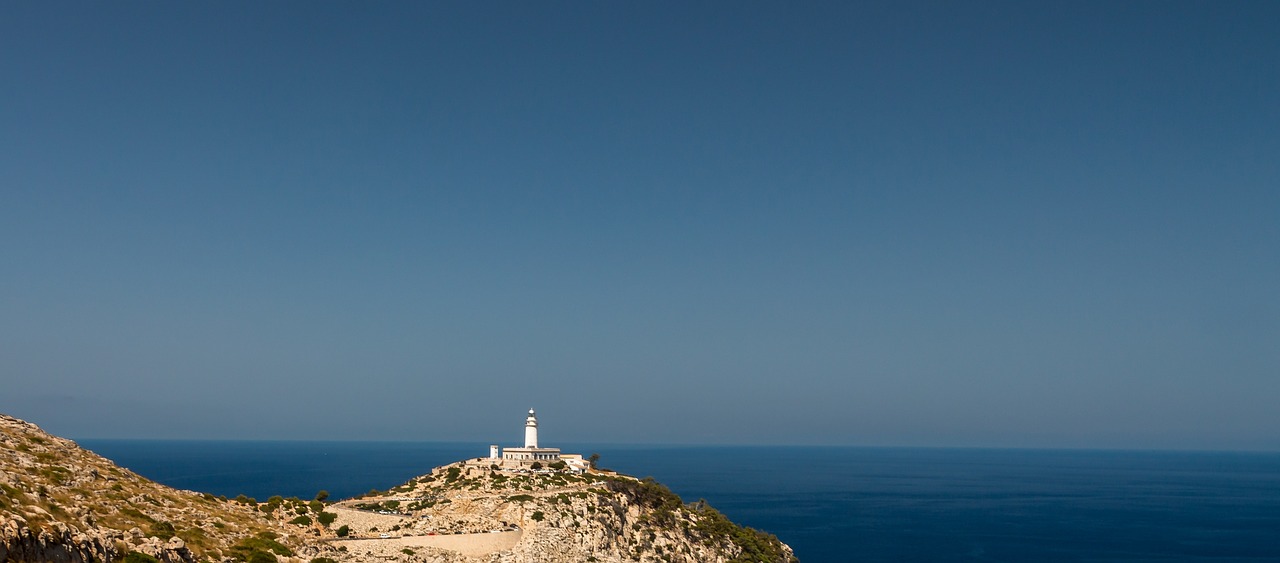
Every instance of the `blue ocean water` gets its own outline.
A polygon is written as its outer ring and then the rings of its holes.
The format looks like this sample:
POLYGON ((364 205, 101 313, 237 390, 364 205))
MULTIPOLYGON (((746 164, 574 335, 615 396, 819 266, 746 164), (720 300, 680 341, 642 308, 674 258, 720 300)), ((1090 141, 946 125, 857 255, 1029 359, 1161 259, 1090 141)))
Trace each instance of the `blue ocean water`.
MULTIPOLYGON (((601 465, 633 475, 654 477, 690 501, 703 498, 737 522, 774 533, 793 547, 803 563, 858 561, 1280 561, 1280 453, 768 447, 628 447, 613 445, 565 444, 566 451, 600 452, 601 465)), ((243 493, 261 500, 275 494, 309 498, 322 488, 339 498, 397 485, 438 465, 487 453, 486 445, 438 443, 91 441, 81 444, 152 479, 176 487, 232 496, 243 493)))

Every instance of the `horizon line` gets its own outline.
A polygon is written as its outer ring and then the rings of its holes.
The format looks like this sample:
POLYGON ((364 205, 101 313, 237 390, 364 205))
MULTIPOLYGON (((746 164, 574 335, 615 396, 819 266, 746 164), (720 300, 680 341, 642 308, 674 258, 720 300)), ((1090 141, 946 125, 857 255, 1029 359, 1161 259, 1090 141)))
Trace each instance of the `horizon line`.
MULTIPOLYGON (((1044 451, 1179 453, 1243 453, 1280 454, 1280 449, 1248 448, 1231 449, 1227 448, 1095 446, 1031 446, 1021 445, 1011 446, 989 445, 907 445, 885 444, 813 443, 721 443, 568 441, 561 443, 570 447, 589 446, 664 448, 786 448, 809 449, 831 448, 844 449, 957 450, 1044 451)), ((254 438, 165 438, 145 437, 133 438, 111 437, 65 437, 75 442, 199 442, 222 443, 278 443, 353 444, 357 443, 378 444, 450 444, 467 445, 482 444, 486 447, 494 442, 462 440, 361 439, 254 438)))

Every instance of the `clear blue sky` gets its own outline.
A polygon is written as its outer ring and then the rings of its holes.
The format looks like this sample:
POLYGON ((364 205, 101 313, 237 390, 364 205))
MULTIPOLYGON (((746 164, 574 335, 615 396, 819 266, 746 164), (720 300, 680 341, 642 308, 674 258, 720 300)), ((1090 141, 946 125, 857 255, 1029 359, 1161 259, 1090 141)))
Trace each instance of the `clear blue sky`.
POLYGON ((353 439, 520 441, 524 409, 539 408, 546 441, 1076 447, 1280 449, 1280 2, 1015 2, 429 3, 419 2, 7 2, 0 5, 0 409, 71 437, 353 439))

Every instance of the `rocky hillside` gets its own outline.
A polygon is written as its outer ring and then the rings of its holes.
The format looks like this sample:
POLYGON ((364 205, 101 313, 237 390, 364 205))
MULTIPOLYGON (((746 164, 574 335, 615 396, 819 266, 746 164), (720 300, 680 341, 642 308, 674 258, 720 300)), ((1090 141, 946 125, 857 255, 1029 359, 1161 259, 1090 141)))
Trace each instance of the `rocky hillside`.
POLYGON ((687 504, 658 483, 605 472, 574 473, 566 470, 510 471, 477 459, 447 465, 393 489, 335 503, 273 497, 263 502, 243 497, 230 500, 196 492, 177 490, 152 482, 66 440, 49 435, 30 423, 0 414, 0 563, 55 562, 195 563, 202 561, 229 563, 317 563, 401 561, 407 563, 661 562, 716 563, 796 561, 790 548, 768 533, 738 526, 704 503, 687 504))
POLYGON ((74 442, 47 434, 34 425, 0 413, 0 562, 56 561, 61 562, 114 561, 128 557, 131 563, 158 561, 173 563, 236 558, 246 560, 257 554, 260 563, 292 554, 301 541, 278 533, 277 518, 260 510, 257 503, 225 501, 206 494, 177 490, 154 483, 78 446, 74 442))
POLYGON ((500 470, 481 459, 447 465, 395 488, 340 503, 330 509, 339 515, 336 525, 346 538, 330 544, 329 558, 358 561, 397 559, 405 561, 477 561, 513 563, 598 561, 603 562, 796 562, 791 549, 772 535, 736 525, 706 503, 687 504, 667 488, 653 481, 603 472, 575 473, 551 470, 520 472, 500 470))

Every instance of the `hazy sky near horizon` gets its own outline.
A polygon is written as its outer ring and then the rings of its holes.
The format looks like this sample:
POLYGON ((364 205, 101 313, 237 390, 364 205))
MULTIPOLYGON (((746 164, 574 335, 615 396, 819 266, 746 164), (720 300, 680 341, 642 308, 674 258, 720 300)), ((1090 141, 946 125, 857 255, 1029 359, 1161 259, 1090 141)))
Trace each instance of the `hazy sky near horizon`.
POLYGON ((545 441, 683 443, 1280 449, 1280 2, 1071 2, 650 2, 638 3, 214 2, 6 2, 0 10, 0 410, 71 437, 520 441, 524 409, 539 408, 545 441))

